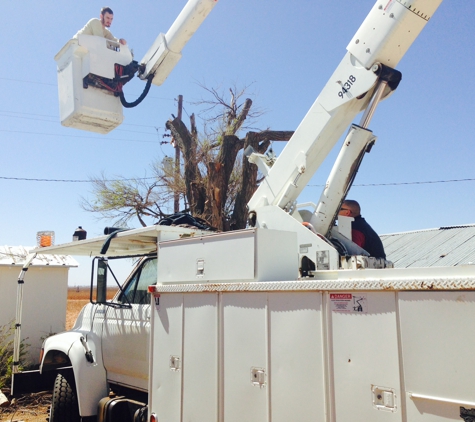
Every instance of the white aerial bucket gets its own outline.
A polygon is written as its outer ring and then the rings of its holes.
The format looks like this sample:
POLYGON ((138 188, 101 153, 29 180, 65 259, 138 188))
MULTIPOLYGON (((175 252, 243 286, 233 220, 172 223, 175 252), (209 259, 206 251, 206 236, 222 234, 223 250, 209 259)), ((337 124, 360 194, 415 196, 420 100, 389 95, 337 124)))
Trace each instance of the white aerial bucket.
POLYGON ((115 75, 114 64, 127 65, 133 61, 132 55, 127 46, 102 37, 87 35, 79 35, 77 39, 70 40, 55 57, 58 73, 58 88, 61 124, 64 126, 106 134, 121 124, 123 120, 122 106, 118 97, 108 90, 98 88, 90 85, 86 89, 83 81, 86 76, 92 74, 109 79, 113 79, 115 75))

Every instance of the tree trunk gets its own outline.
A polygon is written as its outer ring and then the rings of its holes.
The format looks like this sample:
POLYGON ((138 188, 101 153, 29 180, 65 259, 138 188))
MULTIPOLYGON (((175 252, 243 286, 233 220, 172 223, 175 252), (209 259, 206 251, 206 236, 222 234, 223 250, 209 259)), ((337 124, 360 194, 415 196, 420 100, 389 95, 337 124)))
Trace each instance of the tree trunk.
POLYGON ((198 163, 196 158, 197 152, 197 147, 196 140, 189 131, 183 122, 176 117, 175 119, 167 121, 166 126, 171 132, 180 149, 183 153, 185 164, 184 179, 185 177, 186 194, 192 215, 199 216, 203 214, 205 205, 205 196, 206 196, 201 173, 198 167, 198 163))
POLYGON ((192 129, 191 133, 180 119, 176 118, 167 122, 166 126, 171 132, 183 155, 185 166, 184 176, 186 189, 186 195, 192 215, 203 218, 219 230, 233 230, 245 228, 247 220, 247 204, 255 191, 258 171, 257 166, 249 163, 246 157, 243 157, 240 188, 237 194, 231 219, 228 221, 224 212, 228 195, 228 187, 238 152, 248 146, 252 146, 256 152, 263 153, 267 150, 271 141, 288 141, 294 132, 289 131, 275 131, 247 132, 245 139, 239 139, 235 134, 241 127, 252 105, 252 101, 247 99, 238 116, 229 116, 228 126, 224 133, 215 159, 207 163, 207 176, 205 180, 199 169, 199 160, 197 156, 197 147, 198 143, 194 121, 194 114, 190 117, 192 129))
POLYGON ((209 215, 212 225, 220 230, 229 230, 225 220, 224 209, 226 202, 230 177, 234 166, 237 154, 242 147, 243 143, 236 135, 225 135, 223 139, 221 147, 215 161, 208 163, 208 174, 207 201, 205 211, 205 215, 209 215))
POLYGON ((252 100, 246 99, 239 115, 235 115, 234 112, 228 115, 227 127, 223 136, 221 145, 218 155, 214 161, 208 163, 208 172, 207 201, 205 209, 205 215, 209 215, 212 225, 220 230, 229 230, 229 226, 224 214, 224 209, 226 202, 230 177, 232 173, 237 155, 239 151, 243 146, 243 142, 235 135, 242 126, 252 106, 252 100))

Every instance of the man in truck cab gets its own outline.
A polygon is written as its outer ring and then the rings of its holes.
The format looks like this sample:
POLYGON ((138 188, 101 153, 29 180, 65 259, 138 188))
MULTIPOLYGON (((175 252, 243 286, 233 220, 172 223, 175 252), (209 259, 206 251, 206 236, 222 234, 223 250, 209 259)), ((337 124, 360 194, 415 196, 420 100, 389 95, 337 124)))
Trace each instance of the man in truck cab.
POLYGON ((123 45, 126 45, 126 40, 121 38, 119 39, 115 38, 109 30, 113 20, 113 12, 111 8, 107 7, 102 7, 100 14, 100 19, 94 18, 88 21, 86 25, 80 30, 75 34, 73 38, 77 38, 81 34, 98 36, 102 37, 118 42, 123 45))
POLYGON ((386 256, 382 242, 379 236, 365 220, 361 215, 361 211, 359 203, 354 200, 345 200, 342 205, 339 211, 339 215, 355 218, 352 224, 352 241, 364 249, 373 257, 386 259, 386 256))

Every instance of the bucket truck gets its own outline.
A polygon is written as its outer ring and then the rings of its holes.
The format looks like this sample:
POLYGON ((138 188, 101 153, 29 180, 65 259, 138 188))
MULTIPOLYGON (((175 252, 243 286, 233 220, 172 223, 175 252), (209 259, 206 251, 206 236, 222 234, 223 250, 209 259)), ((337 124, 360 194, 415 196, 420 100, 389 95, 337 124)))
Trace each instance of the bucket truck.
POLYGON ((391 95, 402 77, 395 67, 440 4, 441 0, 378 0, 348 46, 346 54, 274 165, 251 150, 248 157, 267 175, 249 203, 249 229, 216 234, 196 229, 157 225, 133 230, 113 232, 97 238, 41 248, 33 252, 94 256, 91 284, 91 302, 81 312, 73 329, 44 340, 41 373, 60 370, 55 382, 49 422, 86 420, 167 421, 362 421, 435 422, 473 419, 475 412, 472 383, 475 376, 475 359, 469 338, 475 322, 475 267, 395 269, 388 262, 371 257, 353 243, 343 221, 335 227, 335 217, 365 153, 377 139, 367 127, 379 101, 391 95), (306 214, 295 200, 349 124, 347 137, 318 203, 306 214), (114 259, 140 255, 140 262, 110 302, 105 293, 114 259), (361 111, 364 115, 358 124, 350 124, 361 111))

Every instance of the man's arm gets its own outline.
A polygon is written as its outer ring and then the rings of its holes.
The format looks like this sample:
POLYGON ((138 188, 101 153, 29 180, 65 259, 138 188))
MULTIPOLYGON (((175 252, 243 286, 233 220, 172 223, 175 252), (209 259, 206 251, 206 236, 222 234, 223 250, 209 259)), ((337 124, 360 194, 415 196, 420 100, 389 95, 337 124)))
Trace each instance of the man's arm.
MULTIPOLYGON (((115 38, 109 30, 105 28, 102 28, 103 32, 102 32, 101 36, 105 37, 106 38, 114 41, 119 42, 119 39, 115 38)), ((100 26, 102 27, 102 25, 100 26)))
POLYGON ((126 44, 126 40, 121 38, 119 39, 115 38, 110 31, 106 28, 104 28, 103 31, 104 37, 108 39, 113 40, 120 43, 120 44, 124 45, 126 44))

